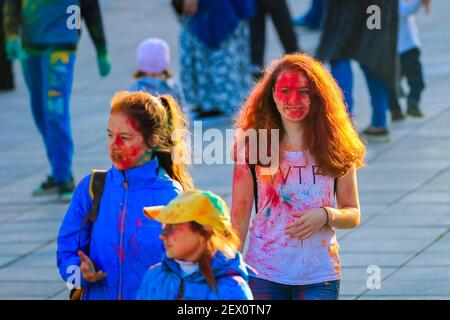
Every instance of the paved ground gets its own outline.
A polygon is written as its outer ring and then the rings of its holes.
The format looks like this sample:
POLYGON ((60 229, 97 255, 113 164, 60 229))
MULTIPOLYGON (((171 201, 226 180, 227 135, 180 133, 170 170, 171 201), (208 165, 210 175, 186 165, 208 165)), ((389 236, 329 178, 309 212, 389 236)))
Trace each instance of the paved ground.
MULTIPOLYGON (((420 14, 418 19, 424 47, 423 54, 427 86, 422 105, 427 116, 424 121, 408 121, 392 126, 393 141, 388 144, 372 144, 368 146, 367 167, 359 173, 359 184, 362 212, 362 223, 357 229, 338 233, 343 265, 341 299, 450 299, 450 166, 450 92, 450 35, 444 31, 450 29, 450 21, 446 18, 450 8, 449 1, 434 1, 431 16, 420 14), (378 265, 382 281, 380 289, 369 290, 366 284, 369 275, 366 269, 372 265, 378 265)), ((26 91, 19 69, 16 64, 17 88, 14 92, 0 95, 2 114, 0 118, 0 242, 0 299, 67 299, 68 292, 55 267, 55 237, 66 207, 57 203, 53 198, 35 199, 30 196, 30 191, 49 171, 42 143, 31 117, 26 91)), ((74 162, 74 174, 79 180, 93 168, 105 168, 109 166, 106 148, 106 126, 109 100, 115 91, 126 88, 132 83, 131 75, 134 70, 134 51, 138 42, 148 36, 164 37, 171 45, 175 71, 178 71, 177 50, 178 24, 165 0, 136 0, 132 3, 139 6, 139 11, 124 1, 110 0, 102 2, 113 64, 112 74, 105 80, 100 79, 97 72, 93 47, 85 32, 81 42, 74 81, 72 104, 72 121, 76 150, 74 162)), ((193 167, 193 175, 199 188, 214 190, 231 203, 231 165, 198 165, 193 167)), ((367 92, 359 69, 355 65, 357 125, 362 128, 367 125, 370 113, 367 92)), ((312 53, 317 43, 318 34, 301 31, 300 38, 305 49, 312 53)), ((277 57, 282 50, 272 29, 268 39, 268 60, 277 57)), ((223 130, 230 127, 230 118, 203 123, 205 128, 217 127, 223 130)), ((290 0, 290 5, 295 13, 303 12, 307 2, 290 0)))

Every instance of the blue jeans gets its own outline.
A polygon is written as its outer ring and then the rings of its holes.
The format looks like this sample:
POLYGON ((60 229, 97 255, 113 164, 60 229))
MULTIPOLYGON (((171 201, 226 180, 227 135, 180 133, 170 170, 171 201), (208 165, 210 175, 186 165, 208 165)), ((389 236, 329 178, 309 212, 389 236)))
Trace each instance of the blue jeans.
POLYGON ((249 285, 252 291, 255 300, 338 300, 340 283, 340 280, 330 281, 315 284, 305 285, 287 285, 274 282, 250 276, 249 285))
MULTIPOLYGON (((386 128, 387 126, 387 118, 386 116, 389 105, 389 93, 388 89, 382 80, 377 77, 363 68, 362 68, 365 76, 371 100, 372 114, 371 126, 386 128)), ((350 60, 339 60, 331 64, 331 73, 339 85, 343 93, 345 101, 347 105, 349 114, 353 117, 353 99, 352 95, 353 85, 353 74, 351 68, 350 60)))
POLYGON ((22 62, 22 69, 24 76, 30 95, 32 112, 35 123, 43 139, 45 145, 47 156, 51 166, 52 172, 52 176, 56 182, 66 182, 70 180, 72 175, 71 171, 73 152, 73 144, 71 130, 69 108, 75 58, 75 54, 69 51, 53 51, 39 54, 29 54, 22 62))

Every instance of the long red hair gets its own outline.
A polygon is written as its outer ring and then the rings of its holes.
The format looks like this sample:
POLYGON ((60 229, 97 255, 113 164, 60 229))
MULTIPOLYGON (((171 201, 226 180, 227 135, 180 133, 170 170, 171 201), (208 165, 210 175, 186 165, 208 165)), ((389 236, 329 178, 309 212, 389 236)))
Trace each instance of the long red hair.
MULTIPOLYGON (((289 54, 278 60, 273 61, 269 67, 265 70, 263 78, 257 83, 235 119, 235 128, 245 131, 249 129, 280 129, 280 138, 284 135, 281 116, 277 109, 273 96, 274 87, 280 73, 285 70, 297 70, 304 73, 309 81, 311 106, 310 111, 304 121, 304 145, 314 158, 322 174, 338 177, 346 174, 355 165, 357 169, 364 166, 365 147, 358 134, 348 114, 344 101, 343 95, 338 85, 332 76, 320 62, 305 54, 289 54)), ((267 149, 270 150, 270 135, 267 149)))

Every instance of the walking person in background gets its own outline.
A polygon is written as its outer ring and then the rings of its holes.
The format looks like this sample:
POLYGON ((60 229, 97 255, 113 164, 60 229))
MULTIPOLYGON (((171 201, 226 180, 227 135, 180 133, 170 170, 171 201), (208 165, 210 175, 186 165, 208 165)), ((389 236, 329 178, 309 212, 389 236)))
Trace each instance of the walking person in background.
POLYGON ((173 80, 173 75, 169 68, 170 64, 170 48, 166 41, 158 38, 148 38, 140 43, 136 52, 136 58, 137 70, 134 75, 136 81, 129 90, 132 91, 145 91, 155 96, 169 94, 176 99, 178 104, 182 103, 181 95, 178 87, 173 80))
POLYGON ((256 14, 251 20, 250 24, 251 44, 251 51, 252 73, 254 79, 259 79, 262 74, 264 65, 264 57, 266 45, 266 15, 270 14, 282 45, 284 49, 285 53, 290 53, 299 52, 300 50, 294 28, 291 21, 292 19, 286 0, 255 0, 256 4, 256 14))
POLYGON ((20 59, 22 64, 22 70, 29 93, 32 112, 35 123, 43 139, 51 169, 51 174, 33 192, 34 197, 57 193, 60 201, 69 202, 76 186, 72 172, 73 145, 70 116, 70 100, 77 45, 79 34, 79 30, 68 28, 67 23, 68 16, 67 8, 74 5, 81 7, 81 13, 87 25, 97 51, 97 59, 100 75, 105 76, 110 72, 110 66, 98 0, 43 0, 35 1, 13 0, 5 0, 4 15, 7 54, 10 59, 20 59))
POLYGON ((141 300, 252 300, 253 296, 247 283, 250 271, 249 267, 243 262, 242 257, 238 250, 240 242, 231 224, 228 208, 224 200, 215 194, 208 191, 194 190, 183 193, 172 201, 166 206, 148 207, 144 209, 146 216, 165 225, 160 237, 163 240, 166 252, 161 263, 151 267, 146 273, 137 297, 141 300))
POLYGON ((105 173, 102 196, 98 199, 93 198, 92 194, 98 194, 91 187, 97 185, 94 175, 88 175, 79 184, 59 230, 57 246, 57 263, 61 277, 67 282, 74 267, 79 267, 82 273, 81 286, 83 300, 134 300, 143 277, 148 267, 160 261, 163 249, 159 234, 162 226, 157 222, 144 218, 142 209, 146 206, 166 205, 183 190, 189 190, 194 186, 184 164, 171 156, 175 154, 181 156, 187 151, 185 141, 181 139, 173 139, 173 133, 177 130, 185 130, 187 122, 175 100, 170 96, 155 97, 145 92, 119 92, 113 97, 107 132, 109 140, 108 149, 113 166, 105 173), (92 221, 90 211, 95 203, 98 209, 96 220, 92 221))
MULTIPOLYGON (((402 78, 406 78, 409 88, 409 92, 407 95, 407 108, 406 112, 409 116, 417 118, 422 118, 423 114, 420 108, 421 94, 425 87, 422 66, 420 59, 421 52, 420 48, 421 46, 418 29, 416 22, 415 15, 423 5, 425 11, 428 15, 431 0, 399 0, 399 31, 397 51, 400 59, 400 87, 402 78)), ((390 95, 390 99, 391 117, 393 121, 399 121, 405 119, 397 98, 393 95, 390 95)))
POLYGON ((238 230, 242 242, 250 235, 244 261, 256 269, 259 275, 250 277, 249 283, 256 300, 265 299, 271 300, 280 299, 296 300, 323 299, 338 299, 341 273, 341 267, 335 229, 354 229, 360 222, 360 213, 356 171, 363 166, 365 148, 353 126, 346 109, 341 91, 333 78, 323 65, 306 55, 285 55, 281 60, 273 62, 253 91, 237 117, 235 127, 242 130, 244 134, 249 130, 278 129, 280 140, 275 142, 272 135, 258 140, 257 148, 244 144, 237 148, 236 159, 246 159, 235 163, 233 178, 232 205, 232 221, 238 230), (279 156, 279 163, 263 163, 260 155, 274 149, 279 156), (249 150, 259 150, 255 164, 250 162, 249 150), (256 212, 249 230, 252 207, 255 200, 256 212))
POLYGON ((350 116, 353 116, 353 74, 351 68, 351 60, 357 61, 363 70, 371 100, 372 114, 370 125, 362 133, 369 139, 375 139, 381 142, 386 142, 390 140, 387 119, 387 113, 389 106, 389 91, 395 94, 398 86, 397 71, 398 66, 396 56, 398 25, 398 5, 397 1, 375 0, 334 0, 327 3, 322 29, 322 34, 316 54, 317 58, 330 63, 332 74, 342 89, 350 116), (380 15, 376 17, 381 27, 369 25, 367 10, 370 6, 377 6, 380 10, 380 15))
POLYGON ((14 78, 13 73, 12 62, 7 58, 7 54, 5 46, 5 35, 3 25, 3 14, 4 0, 0 0, 0 91, 14 90, 14 78))
POLYGON ((187 103, 192 106, 197 118, 199 119, 233 113, 237 110, 247 95, 251 86, 250 67, 250 54, 248 21, 254 13, 254 0, 183 0, 173 2, 181 20, 180 49, 181 75, 182 90, 187 103))

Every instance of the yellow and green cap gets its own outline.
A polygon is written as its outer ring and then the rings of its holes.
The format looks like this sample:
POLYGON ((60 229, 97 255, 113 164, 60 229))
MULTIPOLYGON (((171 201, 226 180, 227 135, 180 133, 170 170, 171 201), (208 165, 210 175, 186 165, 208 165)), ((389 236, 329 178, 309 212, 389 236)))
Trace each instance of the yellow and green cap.
POLYGON ((146 217, 153 219, 164 224, 175 224, 194 221, 202 225, 208 226, 212 229, 224 233, 231 227, 231 221, 228 207, 224 200, 219 196, 209 191, 195 190, 190 190, 182 193, 165 206, 153 206, 144 208, 144 213, 146 217))

